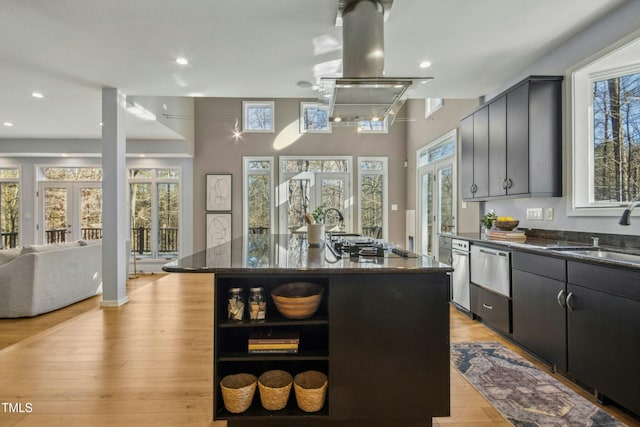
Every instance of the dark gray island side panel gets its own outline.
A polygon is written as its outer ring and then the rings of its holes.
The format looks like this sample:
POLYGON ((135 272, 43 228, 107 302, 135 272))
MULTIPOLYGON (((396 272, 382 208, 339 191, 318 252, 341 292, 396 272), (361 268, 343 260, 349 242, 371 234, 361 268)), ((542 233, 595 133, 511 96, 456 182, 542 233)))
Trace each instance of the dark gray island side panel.
POLYGON ((332 417, 351 419, 364 418, 393 421, 402 426, 401 418, 417 420, 449 415, 449 352, 448 277, 444 274, 405 275, 397 274, 341 275, 332 277, 329 306, 330 326, 330 341, 332 417))

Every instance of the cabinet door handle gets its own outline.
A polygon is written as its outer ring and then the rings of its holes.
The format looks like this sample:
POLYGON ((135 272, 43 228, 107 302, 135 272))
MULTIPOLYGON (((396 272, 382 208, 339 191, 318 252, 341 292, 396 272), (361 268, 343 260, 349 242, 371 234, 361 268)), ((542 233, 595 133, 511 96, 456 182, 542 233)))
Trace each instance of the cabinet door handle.
POLYGON ((507 189, 507 179, 503 179, 501 184, 504 191, 505 190, 507 189))
POLYGON ((448 258, 449 264, 453 264, 453 256, 451 255, 450 254, 448 258))
POLYGON ((483 303, 483 307, 488 309, 491 310, 494 308, 492 306, 485 303, 483 303))
POLYGON ((507 178, 506 183, 506 188, 509 189, 512 187, 513 183, 511 179, 509 178, 507 178))
POLYGON ((476 184, 472 184, 470 187, 470 191, 473 195, 477 190, 477 186, 476 184))
POLYGON ((565 296, 565 291, 561 289, 557 296, 557 302, 562 308, 566 307, 566 299, 564 298, 565 296))
POLYGON ((572 311, 574 310, 574 306, 572 305, 573 297, 573 293, 571 292, 570 291, 566 298, 566 305, 568 309, 572 311))

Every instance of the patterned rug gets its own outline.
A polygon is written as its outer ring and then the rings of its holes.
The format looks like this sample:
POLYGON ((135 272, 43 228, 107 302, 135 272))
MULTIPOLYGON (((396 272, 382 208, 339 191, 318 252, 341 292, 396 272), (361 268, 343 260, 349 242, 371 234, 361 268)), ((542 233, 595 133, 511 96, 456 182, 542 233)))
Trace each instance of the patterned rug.
POLYGON ((626 426, 613 417, 570 389, 523 358, 496 342, 475 342, 473 343, 452 343, 451 348, 451 361, 454 366, 489 402, 497 410, 513 425, 518 427, 603 426, 626 426))

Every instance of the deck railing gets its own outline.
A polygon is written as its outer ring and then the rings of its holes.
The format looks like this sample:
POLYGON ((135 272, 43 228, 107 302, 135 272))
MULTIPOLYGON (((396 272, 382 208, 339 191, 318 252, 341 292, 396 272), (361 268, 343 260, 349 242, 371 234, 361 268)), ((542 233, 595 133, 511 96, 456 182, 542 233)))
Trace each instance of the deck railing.
MULTIPOLYGON (((132 243, 132 253, 142 255, 151 253, 151 229, 148 227, 136 227, 131 229, 132 243)), ((158 238, 158 254, 177 254, 179 245, 178 238, 178 228, 160 228, 158 238)), ((66 229, 53 229, 45 231, 46 239, 47 244, 64 243, 66 240, 66 229)), ((102 228, 81 228, 81 238, 85 240, 102 239, 102 228)), ((8 247, 4 242, 5 236, 3 233, 3 246, 8 247)))
POLYGON ((17 243, 17 239, 18 233, 16 232, 11 232, 7 233, 3 233, 1 234, 1 238, 0 247, 5 248, 12 248, 16 247, 17 243))

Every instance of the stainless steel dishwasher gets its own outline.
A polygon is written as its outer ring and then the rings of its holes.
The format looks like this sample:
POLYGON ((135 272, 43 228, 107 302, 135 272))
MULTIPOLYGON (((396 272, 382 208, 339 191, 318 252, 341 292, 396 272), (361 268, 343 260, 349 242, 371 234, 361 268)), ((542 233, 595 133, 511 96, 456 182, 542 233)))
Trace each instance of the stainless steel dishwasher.
POLYGON ((510 297, 510 252, 477 245, 472 245, 471 250, 471 282, 475 284, 507 297, 510 297))
POLYGON ((464 240, 452 239, 451 245, 452 247, 452 266, 454 270, 451 274, 452 276, 452 301, 461 308, 470 312, 470 307, 469 260, 469 242, 464 240))

